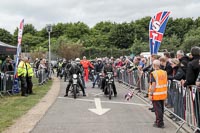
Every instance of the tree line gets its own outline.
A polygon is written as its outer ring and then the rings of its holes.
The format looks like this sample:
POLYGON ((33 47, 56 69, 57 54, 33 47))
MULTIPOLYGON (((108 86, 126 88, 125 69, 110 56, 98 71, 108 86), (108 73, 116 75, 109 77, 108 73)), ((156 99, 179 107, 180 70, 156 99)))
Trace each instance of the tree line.
MULTIPOLYGON (((72 58, 79 56, 84 55, 94 58, 97 56, 118 56, 124 54, 138 54, 141 52, 149 52, 149 24, 151 17, 145 17, 131 22, 118 23, 107 21, 103 21, 98 23, 93 27, 91 28, 86 24, 82 22, 70 23, 59 23, 52 25, 51 40, 51 49, 54 53, 59 55, 63 57, 72 58)), ((200 17, 195 19, 189 18, 169 18, 166 28, 162 43, 161 44, 160 51, 167 49, 171 51, 175 51, 181 49, 188 53, 192 46, 200 46, 200 17)), ((27 50, 30 52, 43 52, 48 51, 48 34, 45 27, 40 30, 36 30, 36 28, 31 24, 25 24, 24 27, 22 43, 23 48, 22 49, 23 51, 27 50)), ((0 28, 0 41, 16 46, 17 42, 18 28, 16 28, 13 34, 4 29, 0 28)))

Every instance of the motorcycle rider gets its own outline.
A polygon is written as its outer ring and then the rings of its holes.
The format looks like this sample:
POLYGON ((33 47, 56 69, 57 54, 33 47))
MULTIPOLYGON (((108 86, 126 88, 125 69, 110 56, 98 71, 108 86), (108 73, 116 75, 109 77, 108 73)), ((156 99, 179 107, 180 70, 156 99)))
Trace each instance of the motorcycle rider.
POLYGON ((63 61, 62 63, 62 59, 59 59, 58 65, 57 68, 57 77, 60 75, 62 67, 63 61))
POLYGON ((80 68, 82 75, 81 73, 81 77, 80 77, 83 84, 83 87, 86 88, 84 78, 84 69, 81 63, 80 62, 80 58, 76 58, 75 60, 77 64, 80 68))
POLYGON ((92 88, 96 87, 95 86, 96 81, 99 80, 100 76, 99 73, 101 73, 104 65, 103 64, 101 58, 99 58, 98 57, 97 62, 95 65, 95 75, 96 73, 95 79, 94 79, 92 88))
MULTIPOLYGON (((104 68, 103 69, 104 75, 107 75, 107 72, 112 72, 114 76, 114 71, 112 66, 112 62, 106 62, 104 68)), ((103 90, 105 95, 107 95, 108 91, 107 93, 107 90, 105 90, 106 81, 106 77, 105 76, 102 80, 102 88, 101 89, 103 90)), ((116 87, 113 80, 113 85, 112 83, 113 86, 113 90, 115 98, 117 95, 116 87)))
POLYGON ((78 79, 77 82, 81 89, 83 93, 83 96, 86 96, 85 91, 83 85, 82 85, 79 77, 82 73, 80 68, 76 62, 72 61, 70 65, 69 72, 69 83, 66 89, 66 92, 65 97, 69 96, 68 95, 68 92, 70 87, 72 84, 73 80, 72 79, 73 77, 72 76, 73 74, 77 74, 78 75, 78 79))
POLYGON ((60 78, 61 76, 61 80, 64 75, 65 78, 66 80, 67 73, 66 75, 65 69, 67 65, 67 61, 65 59, 62 64, 60 78))

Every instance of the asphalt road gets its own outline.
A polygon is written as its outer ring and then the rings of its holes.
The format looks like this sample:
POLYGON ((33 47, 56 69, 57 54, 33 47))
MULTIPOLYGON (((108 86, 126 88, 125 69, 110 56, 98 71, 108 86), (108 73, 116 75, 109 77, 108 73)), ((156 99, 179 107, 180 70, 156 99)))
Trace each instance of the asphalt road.
POLYGON ((165 128, 162 129, 153 127, 153 123, 155 120, 155 114, 148 110, 149 106, 136 96, 135 96, 128 102, 124 100, 124 96, 128 91, 123 85, 116 83, 118 93, 117 97, 113 97, 113 99, 109 101, 108 97, 102 94, 100 89, 96 88, 91 88, 92 84, 91 82, 87 83, 87 87, 86 92, 87 96, 83 97, 81 94, 76 100, 70 95, 67 97, 63 97, 65 94, 65 89, 67 85, 67 82, 63 82, 63 80, 60 81, 61 86, 61 90, 59 95, 57 99, 45 115, 35 127, 31 133, 175 133, 176 129, 169 121, 165 120, 165 128), (91 110, 96 108, 97 106, 98 110, 105 109, 105 114, 99 115, 91 111, 91 110))

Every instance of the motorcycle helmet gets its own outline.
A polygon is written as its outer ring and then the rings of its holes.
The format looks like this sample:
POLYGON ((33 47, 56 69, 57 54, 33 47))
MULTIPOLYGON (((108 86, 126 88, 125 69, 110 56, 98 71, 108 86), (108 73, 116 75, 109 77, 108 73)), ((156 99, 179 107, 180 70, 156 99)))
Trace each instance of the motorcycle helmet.
POLYGON ((80 62, 80 58, 76 58, 75 60, 78 64, 80 62))

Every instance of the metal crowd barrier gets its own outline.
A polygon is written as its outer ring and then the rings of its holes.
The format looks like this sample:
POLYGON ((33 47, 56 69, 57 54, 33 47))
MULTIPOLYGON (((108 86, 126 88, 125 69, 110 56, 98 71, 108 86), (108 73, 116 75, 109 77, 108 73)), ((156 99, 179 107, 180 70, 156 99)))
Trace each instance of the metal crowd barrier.
MULTIPOLYGON (((200 130, 200 89, 196 86, 189 86, 186 88, 181 86, 179 81, 173 80, 175 81, 168 81, 168 96, 166 101, 168 105, 172 107, 171 109, 165 107, 165 111, 167 111, 171 114, 176 118, 175 120, 181 121, 181 123, 178 128, 176 132, 178 132, 183 125, 186 124, 194 130, 194 133, 198 130, 199 132, 200 130)), ((131 86, 129 87, 134 87, 138 88, 139 86, 139 90, 143 93, 148 94, 149 80, 149 75, 147 72, 140 74, 138 70, 137 70, 130 72, 125 71, 127 70, 121 69, 118 73, 118 80, 125 84, 131 86)))
POLYGON ((0 75, 0 94, 2 98, 4 93, 5 94, 11 95, 12 91, 12 88, 14 76, 12 75, 14 75, 14 71, 8 71, 4 73, 0 73, 1 77, 0 75))
MULTIPOLYGON (((6 94, 11 95, 13 93, 13 89, 14 75, 14 71, 8 71, 4 73, 1 73, 0 71, 0 97, 3 97, 5 93, 6 94)), ((34 74, 38 76, 36 76, 38 79, 38 84, 41 85, 42 85, 47 82, 49 78, 48 76, 48 72, 43 69, 41 69, 37 71, 37 75, 36 73, 34 74)), ((20 88, 20 83, 18 83, 17 86, 19 86, 19 90, 20 88)))
POLYGON ((3 89, 3 78, 4 74, 2 73, 0 73, 0 96, 3 97, 3 93, 2 95, 3 89))

